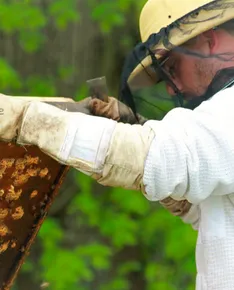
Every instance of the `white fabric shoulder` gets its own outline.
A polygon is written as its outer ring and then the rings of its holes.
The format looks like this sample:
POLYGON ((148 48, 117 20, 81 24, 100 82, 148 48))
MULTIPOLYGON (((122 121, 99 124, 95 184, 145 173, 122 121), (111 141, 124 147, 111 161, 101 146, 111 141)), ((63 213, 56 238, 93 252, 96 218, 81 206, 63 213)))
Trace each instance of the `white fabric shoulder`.
POLYGON ((176 200, 186 199, 193 204, 197 204, 204 200, 211 195, 225 195, 234 192, 234 86, 217 94, 211 99, 202 103, 200 106, 193 111, 181 108, 177 108, 168 113, 166 117, 161 121, 148 121, 144 126, 150 126, 155 132, 155 137, 152 143, 145 163, 143 180, 147 194, 147 198, 154 201, 161 200, 170 196, 176 200))

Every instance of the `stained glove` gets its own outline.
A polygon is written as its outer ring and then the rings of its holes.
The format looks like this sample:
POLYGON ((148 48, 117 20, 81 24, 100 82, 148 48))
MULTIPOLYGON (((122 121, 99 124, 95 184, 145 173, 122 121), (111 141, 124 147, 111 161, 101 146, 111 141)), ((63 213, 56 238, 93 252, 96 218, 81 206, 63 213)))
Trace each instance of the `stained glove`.
POLYGON ((165 199, 161 201, 160 200, 160 204, 175 216, 183 217, 184 216, 188 213, 191 208, 192 205, 186 200, 178 201, 175 200, 170 197, 169 197, 165 199))
POLYGON ((19 128, 24 113, 28 107, 30 103, 30 101, 17 98, 10 97, 2 94, 0 94, 0 108, 1 112, 0 117, 0 140, 3 141, 12 141, 17 136, 17 132, 19 128))
POLYGON ((123 103, 117 100, 116 98, 112 97, 108 97, 108 102, 105 102, 101 100, 97 99, 93 99, 91 100, 89 105, 93 115, 104 117, 115 120, 118 122, 126 123, 131 124, 140 124, 142 125, 148 120, 143 117, 139 115, 135 115, 131 109, 123 103))

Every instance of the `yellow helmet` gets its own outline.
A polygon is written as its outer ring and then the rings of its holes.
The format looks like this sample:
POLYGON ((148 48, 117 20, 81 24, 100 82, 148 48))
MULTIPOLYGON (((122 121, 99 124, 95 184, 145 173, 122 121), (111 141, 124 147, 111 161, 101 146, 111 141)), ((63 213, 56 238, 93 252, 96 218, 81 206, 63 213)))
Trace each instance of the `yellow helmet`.
MULTIPOLYGON (((234 18, 234 1, 232 0, 175 0, 148 0, 142 10, 139 23, 142 42, 146 42, 152 34, 159 33, 161 29, 175 25, 171 28, 168 41, 174 46, 178 46, 183 44, 189 40, 200 34, 224 23, 233 18, 234 18)), ((130 79, 136 76, 143 69, 149 66, 152 62, 151 57, 147 56, 134 70, 131 75, 130 79)), ((154 51, 169 50, 162 41, 154 46, 152 49, 154 51)), ((161 54, 157 54, 157 59, 161 58, 161 54)))
MULTIPOLYGON (((152 87, 152 85, 156 86, 161 86, 160 80, 162 79, 170 84, 175 85, 163 73, 161 69, 165 53, 177 47, 178 47, 202 33, 218 26, 234 18, 234 0, 148 0, 142 10, 140 17, 140 33, 142 42, 137 45, 127 58, 123 71, 121 83, 120 99, 129 105, 135 113, 150 103, 156 107, 158 104, 155 97, 155 94, 149 93, 151 101, 147 100, 145 90, 138 99, 140 104, 136 109, 136 99, 134 93, 138 92, 143 88, 152 87)), ((165 101, 165 94, 161 97, 162 88, 160 87, 159 94, 163 108, 167 106, 165 101)), ((183 96, 178 93, 179 106, 183 105, 183 96)), ((172 99, 168 97, 167 105, 172 99)), ((169 104, 166 111, 170 110, 169 104)))

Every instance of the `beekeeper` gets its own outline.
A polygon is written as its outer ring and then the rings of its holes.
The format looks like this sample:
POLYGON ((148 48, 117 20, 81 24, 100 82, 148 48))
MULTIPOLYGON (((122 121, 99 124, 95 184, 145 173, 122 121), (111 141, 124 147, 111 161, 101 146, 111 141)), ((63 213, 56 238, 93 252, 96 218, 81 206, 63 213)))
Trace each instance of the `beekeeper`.
POLYGON ((234 0, 219 0, 215 1, 201 0, 148 0, 143 8, 140 19, 140 29, 142 41, 127 58, 122 75, 120 101, 111 97, 108 103, 88 99, 83 103, 98 116, 91 116, 81 113, 70 113, 41 102, 22 100, 3 95, 0 99, 0 106, 4 111, 0 124, 0 139, 4 141, 15 140, 18 145, 33 144, 61 163, 69 165, 88 175, 104 185, 138 190, 142 192, 147 199, 160 202, 173 213, 192 225, 198 232, 196 251, 197 274, 196 289, 201 290, 234 290, 234 112, 234 0))

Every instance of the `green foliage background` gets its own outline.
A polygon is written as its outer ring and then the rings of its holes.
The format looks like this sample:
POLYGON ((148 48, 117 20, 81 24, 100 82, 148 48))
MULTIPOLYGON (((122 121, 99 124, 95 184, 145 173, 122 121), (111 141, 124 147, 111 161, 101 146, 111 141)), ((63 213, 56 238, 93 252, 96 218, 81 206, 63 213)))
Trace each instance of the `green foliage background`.
MULTIPOLYGON (((194 256, 196 233, 179 219, 172 216, 158 204, 148 202, 141 193, 101 187, 85 176, 72 170, 49 216, 41 228, 38 238, 14 286, 14 290, 42 289, 40 285, 45 282, 46 289, 57 290, 135 290, 157 290, 194 289, 195 277, 195 265, 194 256)), ((0 0, 0 28, 1 46, 5 49, 0 50, 0 88, 2 93, 44 96, 66 95, 78 100, 86 97, 85 76, 96 77, 106 73, 111 93, 115 93, 124 56, 139 39, 138 24, 138 16, 144 0, 41 0, 0 0), (76 66, 64 58, 68 54, 65 46, 68 41, 66 37, 73 28, 81 26, 85 29, 86 13, 89 17, 89 24, 93 30, 95 42, 87 44, 91 49, 84 65, 78 62, 76 66), (58 34, 63 40, 60 47, 50 47, 58 34), (39 70, 37 60, 42 54, 44 62, 39 70), (16 61, 16 53, 20 52, 20 56, 16 61), (83 65, 87 71, 85 75, 83 65)), ((79 35, 75 35, 77 44, 73 49, 74 53, 80 49, 79 45, 86 41, 79 35)), ((70 41, 75 42, 74 35, 70 41)), ((82 49, 79 54, 85 53, 82 49)))

